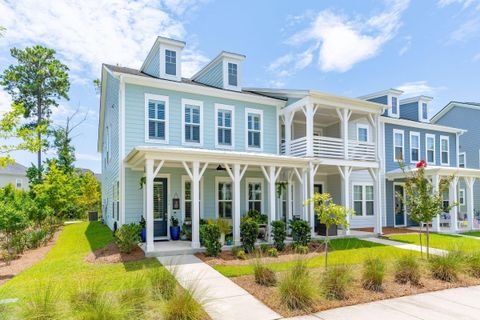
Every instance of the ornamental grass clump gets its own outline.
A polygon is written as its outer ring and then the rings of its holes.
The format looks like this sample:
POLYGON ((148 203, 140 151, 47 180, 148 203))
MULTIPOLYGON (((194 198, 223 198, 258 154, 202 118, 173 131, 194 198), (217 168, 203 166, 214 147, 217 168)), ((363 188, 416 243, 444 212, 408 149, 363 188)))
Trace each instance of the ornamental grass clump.
POLYGON ((386 265, 380 258, 376 257, 370 257, 365 260, 363 265, 362 280, 362 285, 365 289, 379 292, 383 291, 383 286, 382 288, 383 281, 385 274, 386 265))
POLYGON ((471 276, 478 278, 480 278, 480 252, 476 252, 469 255, 466 260, 467 268, 467 270, 471 276))
POLYGON ((146 282, 144 276, 137 276, 132 279, 125 282, 124 287, 119 294, 119 300, 120 304, 125 311, 125 318, 129 318, 138 319, 143 317, 145 313, 147 301, 149 297, 148 287, 146 286, 146 282))
POLYGON ((410 254, 408 255, 403 255, 398 258, 395 263, 394 268, 395 281, 401 284, 405 284, 409 283, 412 285, 419 286, 421 283, 421 266, 416 256, 410 254))
POLYGON ((313 304, 315 298, 317 294, 316 287, 314 286, 314 282, 308 270, 305 262, 301 260, 298 260, 292 269, 287 272, 281 280, 278 287, 279 296, 282 304, 285 304, 290 310, 309 310, 313 304))
MULTIPOLYGON (((174 276, 166 269, 162 267, 154 268, 147 274, 147 278, 150 283, 151 294, 154 299, 159 299, 168 300, 174 296, 177 286, 177 282, 174 276)), ((172 272, 175 273, 175 270, 172 272)))
POLYGON ((253 265, 253 266, 255 281, 257 284, 268 287, 275 286, 277 282, 276 274, 269 268, 266 265, 261 259, 256 259, 253 265))
POLYGON ((348 296, 348 289, 351 284, 353 280, 352 272, 350 268, 346 266, 337 266, 329 269, 324 273, 322 281, 322 286, 325 297, 328 299, 345 300, 348 296))
POLYGON ((448 282, 455 282, 458 280, 458 276, 464 265, 465 259, 464 255, 460 252, 456 251, 451 251, 446 254, 438 256, 431 257, 429 260, 429 266, 433 277, 440 280, 448 282))
POLYGON ((44 285, 40 283, 34 290, 32 295, 22 304, 20 308, 21 314, 21 319, 36 319, 40 320, 61 319, 61 311, 59 307, 58 301, 60 294, 57 288, 52 283, 48 283, 44 285))
POLYGON ((162 319, 167 320, 197 320, 202 318, 203 312, 202 306, 203 302, 197 302, 194 298, 199 296, 195 288, 191 287, 192 288, 177 290, 170 300, 166 301, 163 307, 163 315, 162 319))

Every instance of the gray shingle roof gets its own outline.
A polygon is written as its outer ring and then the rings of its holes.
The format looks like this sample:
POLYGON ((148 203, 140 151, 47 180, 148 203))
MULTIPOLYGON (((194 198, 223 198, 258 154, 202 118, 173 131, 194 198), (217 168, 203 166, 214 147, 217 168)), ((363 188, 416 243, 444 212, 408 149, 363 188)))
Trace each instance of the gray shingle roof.
POLYGON ((16 162, 12 165, 10 165, 4 168, 0 168, 0 174, 9 174, 22 175, 26 175, 26 170, 28 169, 24 166, 16 162))

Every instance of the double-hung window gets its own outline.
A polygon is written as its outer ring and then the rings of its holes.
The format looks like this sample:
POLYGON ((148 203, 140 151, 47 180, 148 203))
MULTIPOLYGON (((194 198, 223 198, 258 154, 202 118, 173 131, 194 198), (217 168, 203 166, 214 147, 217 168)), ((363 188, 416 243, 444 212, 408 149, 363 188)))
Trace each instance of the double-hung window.
POLYGON ((447 136, 441 136, 440 138, 441 156, 441 164, 444 165, 449 165, 449 137, 447 136))
POLYGON ((232 181, 222 180, 217 181, 217 212, 219 218, 232 219, 232 206, 233 202, 232 193, 232 181))
POLYGON ((466 204, 465 199, 465 189, 459 189, 459 195, 458 193, 459 201, 459 205, 464 206, 466 204))
POLYGON ((247 197, 248 202, 247 205, 248 211, 252 210, 256 210, 260 212, 262 212, 262 188, 263 184, 261 180, 253 179, 249 180, 247 180, 247 191, 248 199, 247 197))
POLYGON ((353 188, 354 197, 353 199, 353 203, 355 215, 360 216, 374 216, 374 194, 372 185, 354 185, 353 188))
POLYGON ((404 159, 404 134, 403 130, 397 130, 395 129, 393 133, 394 135, 394 160, 397 161, 403 161, 404 159))
POLYGON ((234 131, 234 107, 226 105, 215 104, 216 116, 216 146, 222 148, 229 148, 233 147, 234 131))
POLYGON ((368 142, 369 138, 369 126, 360 124, 358 124, 357 127, 357 140, 361 142, 368 142))
POLYGON ((421 104, 421 112, 422 120, 428 120, 428 108, 427 103, 423 102, 421 104))
POLYGON ((146 131, 145 140, 150 142, 161 143, 168 143, 168 103, 169 99, 167 96, 148 94, 145 95, 146 113, 146 131))
POLYGON ((466 153, 464 152, 460 153, 459 152, 458 162, 458 166, 461 168, 466 168, 466 153))
POLYGON ((168 50, 165 50, 165 72, 166 74, 175 76, 176 75, 176 71, 177 57, 176 51, 170 50, 166 49, 168 50))
POLYGON ((262 118, 263 118, 261 110, 256 110, 246 109, 247 119, 247 149, 262 149, 262 118))
POLYGON ((420 133, 416 132, 410 132, 410 156, 411 162, 418 162, 420 159, 420 133))
POLYGON ((398 116, 398 98, 396 97, 391 97, 392 104, 391 115, 396 116, 398 116))
POLYGON ((227 68, 228 66, 228 85, 231 86, 237 87, 238 85, 238 65, 234 63, 230 63, 229 61, 227 68))
POLYGON ((184 122, 183 129, 183 140, 185 144, 194 144, 201 145, 203 140, 202 134, 202 130, 203 114, 202 115, 203 104, 201 101, 197 101, 185 99, 182 99, 183 111, 183 118, 184 122))
POLYGON ((426 157, 427 163, 431 164, 435 164, 435 135, 431 134, 427 134, 426 137, 426 157))

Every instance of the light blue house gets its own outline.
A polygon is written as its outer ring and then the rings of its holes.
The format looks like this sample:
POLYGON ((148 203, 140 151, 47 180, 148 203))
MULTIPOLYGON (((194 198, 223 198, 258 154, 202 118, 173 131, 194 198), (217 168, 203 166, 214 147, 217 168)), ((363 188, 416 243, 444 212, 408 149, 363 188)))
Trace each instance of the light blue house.
POLYGON ((465 134, 465 130, 453 127, 460 121, 447 123, 437 124, 429 122, 429 109, 432 97, 423 96, 401 99, 402 91, 391 89, 365 96, 360 98, 381 103, 387 104, 391 107, 381 118, 382 142, 383 148, 381 166, 384 221, 383 225, 391 227, 403 227, 415 225, 408 217, 408 211, 400 197, 405 196, 404 185, 405 175, 412 170, 420 160, 425 160, 427 164, 426 174, 437 186, 442 177, 456 175, 445 195, 445 204, 459 202, 460 206, 452 208, 451 212, 446 212, 433 222, 433 230, 454 232, 478 227, 478 222, 474 220, 473 207, 466 198, 466 189, 461 187, 467 184, 473 185, 475 178, 479 176, 479 170, 466 170, 458 165, 459 139, 465 134))

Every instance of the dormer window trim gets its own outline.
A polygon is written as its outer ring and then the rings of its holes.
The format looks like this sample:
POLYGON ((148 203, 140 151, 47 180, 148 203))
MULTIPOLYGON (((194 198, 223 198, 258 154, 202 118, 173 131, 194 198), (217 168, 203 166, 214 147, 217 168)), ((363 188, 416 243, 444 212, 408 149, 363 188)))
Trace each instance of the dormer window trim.
POLYGON ((419 121, 424 122, 429 122, 428 117, 428 102, 423 100, 419 100, 418 103, 418 117, 419 121), (425 113, 424 112, 424 105, 426 109, 426 117, 424 117, 425 113))
POLYGON ((390 107, 391 107, 388 111, 388 115, 391 117, 395 118, 399 118, 400 116, 400 101, 398 96, 394 96, 390 95, 388 97, 390 107), (394 101, 396 101, 396 112, 394 112, 394 101))
POLYGON ((232 90, 237 91, 241 91, 241 79, 242 81, 241 74, 241 68, 240 61, 229 59, 224 58, 223 63, 223 75, 224 89, 232 90), (231 66, 236 66, 236 85, 232 85, 230 84, 231 66))
MULTIPOLYGON (((181 48, 161 43, 159 47, 159 62, 160 78, 170 80, 177 81, 181 81, 181 48), (167 61, 167 52, 175 52, 175 73, 174 75, 167 73, 167 63, 172 63, 167 61)), ((171 60, 171 55, 169 57, 171 60)))

